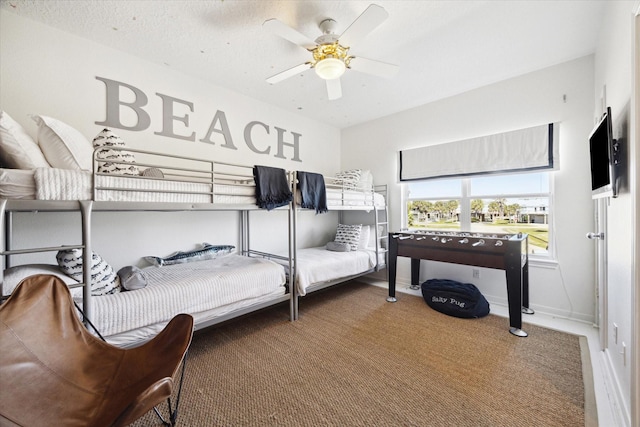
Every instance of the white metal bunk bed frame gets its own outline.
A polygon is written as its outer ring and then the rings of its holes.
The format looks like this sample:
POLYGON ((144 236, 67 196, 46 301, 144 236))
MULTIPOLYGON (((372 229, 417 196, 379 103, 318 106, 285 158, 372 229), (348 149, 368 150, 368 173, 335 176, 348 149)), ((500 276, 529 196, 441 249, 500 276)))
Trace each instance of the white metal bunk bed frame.
MULTIPOLYGON (((98 157, 101 151, 110 150, 133 152, 151 157, 157 156, 164 159, 208 165, 207 169, 197 169, 145 162, 136 162, 135 166, 157 168, 170 171, 169 176, 184 183, 205 184, 211 187, 208 192, 194 191, 166 190, 167 193, 206 195, 213 201, 216 195, 228 195, 236 193, 215 192, 216 185, 221 184, 228 186, 253 186, 252 166, 186 157, 177 155, 163 154, 130 148, 104 147, 94 150, 92 181, 93 195, 92 200, 14 200, 0 199, 0 296, 3 295, 4 269, 11 267, 11 255, 51 252, 67 249, 83 249, 83 260, 92 260, 91 220, 93 212, 142 211, 174 212, 181 211, 240 211, 240 252, 246 256, 268 256, 282 258, 278 256, 249 250, 249 212, 263 210, 256 205, 246 204, 215 203, 109 201, 96 200, 98 191, 127 191, 157 193, 158 190, 133 189, 121 187, 103 187, 95 185, 97 176, 112 176, 112 174, 97 173, 98 164, 106 162, 98 157), (13 214, 17 212, 79 212, 82 234, 81 243, 61 246, 13 249, 13 214)), ((288 301, 290 308, 290 320, 294 320, 295 308, 293 292, 290 285, 287 293, 271 300, 251 305, 197 324, 194 329, 202 329, 248 313, 288 301)), ((82 310, 89 321, 92 317, 91 299, 91 266, 83 269, 83 282, 69 287, 83 287, 82 310)), ((126 176, 127 179, 155 179, 149 177, 137 176, 126 176)), ((128 165, 132 164, 108 159, 109 163, 128 165)), ((290 230, 292 217, 289 213, 288 218, 290 230)), ((291 211, 288 207, 278 209, 291 211)))
MULTIPOLYGON (((238 211, 240 215, 240 251, 242 255, 279 259, 288 263, 290 273, 287 293, 277 298, 240 309, 197 324, 195 329, 201 329, 264 308, 289 300, 291 321, 298 319, 298 292, 295 283, 297 252, 297 214, 301 208, 296 204, 297 171, 287 172, 294 198, 293 202, 277 210, 288 210, 288 257, 262 252, 250 249, 249 212, 264 210, 253 204, 213 203, 216 195, 235 195, 235 193, 216 192, 216 185, 233 186, 254 186, 251 166, 158 153, 130 148, 104 147, 94 151, 91 179, 92 196, 90 200, 12 200, 0 199, 0 286, 2 292, 4 269, 11 267, 11 256, 31 253, 54 252, 64 249, 83 249, 83 259, 90 260, 92 251, 91 220, 93 212, 140 211, 174 212, 179 211, 238 211), (99 164, 107 162, 123 165, 132 165, 123 161, 99 159, 99 155, 104 150, 127 151, 154 158, 168 159, 171 163, 135 162, 136 167, 160 168, 172 180, 195 184, 207 184, 211 191, 160 190, 160 192, 206 195, 211 198, 211 203, 126 201, 98 201, 98 191, 142 192, 157 193, 158 190, 97 185, 97 177, 114 175, 97 172, 99 164), (82 236, 80 244, 20 249, 13 249, 13 215, 17 212, 80 212, 82 236), (205 164, 207 168, 191 168, 175 166, 176 161, 205 164)), ((327 188, 339 189, 342 199, 340 205, 329 205, 328 210, 338 211, 340 222, 345 211, 366 211, 373 212, 376 231, 375 253, 376 263, 373 268, 358 274, 311 285, 307 292, 311 292, 385 269, 387 264, 386 257, 387 249, 383 243, 388 237, 387 232, 377 233, 378 227, 383 226, 388 231, 387 185, 377 185, 370 188, 356 188, 367 197, 371 204, 349 205, 345 197, 345 187, 338 178, 324 177, 327 188), (382 194, 384 205, 375 204, 375 193, 382 194), (382 254, 385 260, 380 262, 382 254)), ((83 270, 83 282, 70 287, 83 287, 83 311, 89 320, 92 316, 90 281, 91 281, 90 267, 83 270)), ((139 180, 157 179, 152 177, 128 175, 126 179, 139 180)))
MULTIPOLYGON (((376 263, 374 267, 366 271, 353 275, 311 285, 307 289, 307 294, 382 270, 386 268, 387 262, 388 244, 383 246, 383 242, 388 239, 387 185, 374 185, 369 189, 360 185, 356 186, 357 191, 370 195, 371 204, 349 205, 346 198, 345 187, 340 178, 330 177, 324 177, 327 189, 339 189, 341 194, 341 205, 327 205, 328 211, 339 211, 339 222, 343 221, 343 211, 368 211, 373 212, 376 231, 376 242, 375 251, 376 263), (376 205, 375 194, 381 194, 384 200, 383 206, 376 205), (377 232, 379 225, 384 227, 382 234, 377 232), (380 263, 380 255, 384 255, 384 263, 380 263), (380 218, 381 212, 385 218, 380 218)), ((297 215, 299 210, 308 210, 298 206, 298 202, 296 193, 298 180, 295 170, 290 175, 292 191, 295 197, 291 205, 289 226, 290 224, 289 277, 290 290, 293 294, 293 319, 297 320, 299 316, 299 300, 300 296, 295 282, 297 275, 297 268, 296 264, 298 247, 297 240, 297 215)))

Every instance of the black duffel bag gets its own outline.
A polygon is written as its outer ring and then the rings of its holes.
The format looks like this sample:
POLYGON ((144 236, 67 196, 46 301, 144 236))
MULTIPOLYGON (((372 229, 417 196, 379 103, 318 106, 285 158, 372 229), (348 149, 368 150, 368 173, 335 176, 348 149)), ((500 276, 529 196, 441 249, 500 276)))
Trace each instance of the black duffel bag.
POLYGON ((423 297, 428 305, 435 310, 451 316, 463 318, 478 318, 488 315, 490 310, 489 303, 475 285, 468 283, 463 283, 451 280, 443 279, 429 279, 421 285, 421 289, 423 297))

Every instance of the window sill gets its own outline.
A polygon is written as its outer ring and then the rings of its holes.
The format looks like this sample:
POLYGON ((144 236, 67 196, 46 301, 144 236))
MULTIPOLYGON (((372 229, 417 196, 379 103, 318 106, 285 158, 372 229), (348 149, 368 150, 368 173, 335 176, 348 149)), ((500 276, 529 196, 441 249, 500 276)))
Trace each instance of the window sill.
POLYGON ((550 269, 555 269, 559 266, 557 260, 549 258, 532 258, 530 255, 529 260, 529 266, 532 267, 536 267, 550 269))

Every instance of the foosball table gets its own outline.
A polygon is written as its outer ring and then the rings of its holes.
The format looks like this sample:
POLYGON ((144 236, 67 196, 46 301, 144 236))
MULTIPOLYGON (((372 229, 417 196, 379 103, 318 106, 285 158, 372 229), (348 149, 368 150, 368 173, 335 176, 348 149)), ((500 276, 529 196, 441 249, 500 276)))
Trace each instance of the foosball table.
POLYGON ((411 289, 419 289, 420 260, 429 260, 505 270, 506 278, 510 333, 520 337, 526 337, 527 333, 522 330, 522 313, 529 314, 535 313, 529 307, 528 276, 528 235, 522 233, 510 234, 477 233, 471 232, 419 231, 389 233, 389 258, 388 262, 389 282, 389 295, 386 301, 395 302, 396 277, 398 256, 411 258, 411 289))

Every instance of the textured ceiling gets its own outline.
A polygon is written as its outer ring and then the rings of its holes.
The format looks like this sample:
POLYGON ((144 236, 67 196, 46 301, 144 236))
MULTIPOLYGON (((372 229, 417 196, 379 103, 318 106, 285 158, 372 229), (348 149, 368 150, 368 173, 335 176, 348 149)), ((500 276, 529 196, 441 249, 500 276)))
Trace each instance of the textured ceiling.
POLYGON ((297 113, 343 128, 404 110, 479 87, 593 53, 604 8, 604 1, 589 0, 469 1, 374 1, 388 12, 389 18, 349 51, 353 54, 399 65, 401 69, 395 77, 387 79, 348 70, 342 78, 342 98, 331 101, 327 99, 325 83, 310 70, 273 85, 266 83, 265 78, 311 59, 307 51, 263 29, 264 20, 277 18, 313 40, 321 34, 317 24, 327 17, 337 21, 335 32, 340 35, 372 2, 366 1, 158 0, 1 0, 2 13, 9 11, 134 55, 297 113))

